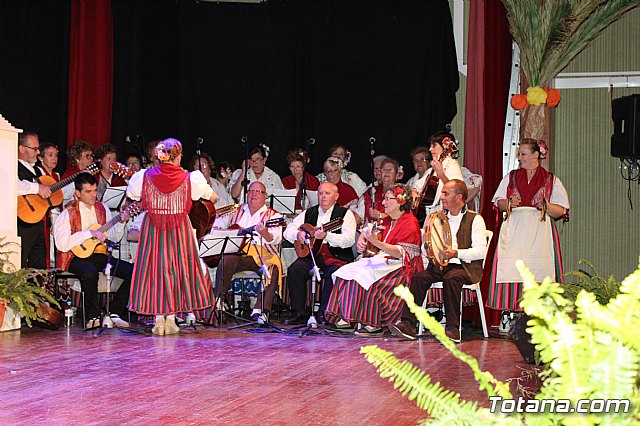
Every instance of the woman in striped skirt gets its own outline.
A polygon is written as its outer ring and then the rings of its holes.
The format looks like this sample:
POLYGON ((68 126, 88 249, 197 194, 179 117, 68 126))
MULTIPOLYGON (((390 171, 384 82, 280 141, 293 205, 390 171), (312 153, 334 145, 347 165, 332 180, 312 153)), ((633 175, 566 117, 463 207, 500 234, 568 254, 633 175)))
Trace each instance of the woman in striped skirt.
POLYGON ((387 215, 382 221, 382 231, 377 235, 368 227, 362 231, 357 244, 359 252, 365 252, 368 243, 378 249, 378 253, 371 257, 364 257, 356 262, 343 266, 333 274, 334 284, 325 317, 326 321, 333 324, 337 329, 350 330, 357 323, 365 326, 355 333, 365 336, 381 336, 385 327, 399 319, 402 311, 402 300, 393 294, 394 288, 401 284, 408 285, 413 274, 424 269, 420 252, 421 235, 418 221, 411 212, 411 190, 407 185, 398 184, 388 188, 382 202, 387 215))
POLYGON ((191 312, 212 306, 212 283, 208 273, 203 270, 198 253, 197 241, 188 216, 193 200, 204 198, 214 202, 218 198, 200 171, 187 173, 180 166, 182 155, 182 144, 174 139, 166 139, 157 145, 156 153, 161 165, 134 174, 130 180, 126 195, 135 200, 141 200, 143 209, 147 212, 140 231, 139 247, 133 273, 129 309, 140 314, 155 315, 155 322, 152 332, 159 335, 177 333, 179 329, 175 322, 175 314, 179 312, 191 312))

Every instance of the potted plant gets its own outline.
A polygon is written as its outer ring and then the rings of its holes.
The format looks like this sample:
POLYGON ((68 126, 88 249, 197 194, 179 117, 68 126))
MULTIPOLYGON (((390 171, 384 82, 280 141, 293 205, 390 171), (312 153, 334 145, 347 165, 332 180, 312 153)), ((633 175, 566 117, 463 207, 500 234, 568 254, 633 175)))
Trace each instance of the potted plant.
POLYGON ((24 318, 29 327, 32 320, 37 320, 40 306, 48 303, 59 307, 57 301, 42 287, 33 278, 41 273, 36 270, 28 268, 17 270, 13 264, 8 261, 9 253, 9 244, 0 239, 0 327, 4 323, 7 329, 20 328, 20 317, 24 318))

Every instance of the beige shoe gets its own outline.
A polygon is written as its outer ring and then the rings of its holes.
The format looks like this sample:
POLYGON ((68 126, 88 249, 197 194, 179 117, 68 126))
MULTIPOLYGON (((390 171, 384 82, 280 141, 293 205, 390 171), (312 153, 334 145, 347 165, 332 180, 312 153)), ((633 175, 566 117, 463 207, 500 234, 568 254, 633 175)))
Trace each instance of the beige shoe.
POLYGON ((177 334, 180 330, 175 321, 175 315, 168 315, 166 318, 164 329, 165 335, 173 334, 177 334))
POLYGON ((152 333, 161 336, 165 334, 165 317, 161 315, 156 315, 154 326, 152 329, 152 333))

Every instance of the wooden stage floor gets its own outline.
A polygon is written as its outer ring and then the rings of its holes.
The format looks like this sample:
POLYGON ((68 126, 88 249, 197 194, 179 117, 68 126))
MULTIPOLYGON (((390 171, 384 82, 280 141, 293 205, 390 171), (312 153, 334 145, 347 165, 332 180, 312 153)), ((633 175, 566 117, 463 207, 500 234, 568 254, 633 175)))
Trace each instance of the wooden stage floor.
MULTIPOLYGON (((0 333, 0 425, 10 424, 209 425, 213 424, 236 425, 264 424, 269 425, 413 425, 426 414, 394 390, 392 384, 382 379, 358 351, 362 345, 376 344, 419 366, 450 389, 460 392, 463 399, 475 399, 488 406, 487 395, 479 392, 470 370, 434 340, 407 342, 388 336, 381 338, 336 337, 320 335, 300 337, 294 335, 254 333, 199 327, 199 331, 185 330, 178 335, 158 336, 127 333, 113 329, 101 335, 76 328, 54 331, 23 327, 22 330, 0 333)), ((484 340, 478 330, 464 331, 461 349, 477 358, 482 368, 490 371, 499 379, 504 380, 520 376, 521 357, 512 341, 494 337, 484 340)))

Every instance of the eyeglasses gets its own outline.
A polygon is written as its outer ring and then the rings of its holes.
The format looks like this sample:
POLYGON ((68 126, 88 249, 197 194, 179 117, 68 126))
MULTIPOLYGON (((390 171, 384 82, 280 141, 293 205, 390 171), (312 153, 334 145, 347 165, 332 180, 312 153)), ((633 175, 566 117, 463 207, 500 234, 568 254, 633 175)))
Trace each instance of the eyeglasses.
POLYGON ((136 165, 140 165, 140 162, 129 162, 125 164, 129 167, 136 165))
POLYGON ((253 189, 251 189, 246 192, 251 193, 267 194, 266 193, 266 191, 253 189))
POLYGON ((29 149, 34 150, 32 151, 36 152, 40 151, 40 148, 38 147, 33 147, 25 145, 20 145, 22 146, 29 149))
POLYGON ((394 200, 398 198, 396 197, 389 197, 385 196, 384 199, 384 200, 388 201, 390 200, 394 200))
POLYGON ((326 169, 324 171, 325 174, 333 173, 337 173, 339 171, 336 169, 334 170, 326 169))
POLYGON ((418 163, 425 162, 429 161, 425 158, 419 158, 417 159, 413 159, 413 163, 418 163))
POLYGON ((382 173, 393 173, 397 171, 394 169, 381 169, 382 173))

